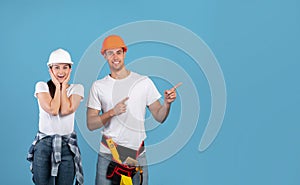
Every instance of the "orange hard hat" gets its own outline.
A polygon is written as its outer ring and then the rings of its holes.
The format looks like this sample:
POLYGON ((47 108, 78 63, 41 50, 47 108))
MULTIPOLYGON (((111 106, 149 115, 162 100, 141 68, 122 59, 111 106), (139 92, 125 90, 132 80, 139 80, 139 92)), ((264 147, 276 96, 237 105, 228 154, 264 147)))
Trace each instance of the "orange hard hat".
POLYGON ((122 38, 120 36, 116 35, 111 35, 107 37, 106 37, 103 42, 102 45, 101 54, 104 55, 105 50, 110 49, 119 48, 123 48, 124 53, 125 52, 127 51, 127 47, 124 42, 122 38))

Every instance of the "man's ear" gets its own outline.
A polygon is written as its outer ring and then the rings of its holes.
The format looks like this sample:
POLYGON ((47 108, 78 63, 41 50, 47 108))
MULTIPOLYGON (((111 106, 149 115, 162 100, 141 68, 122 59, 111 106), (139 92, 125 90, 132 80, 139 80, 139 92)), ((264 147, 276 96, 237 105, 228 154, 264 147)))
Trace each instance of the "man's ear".
POLYGON ((103 56, 106 61, 107 61, 107 56, 105 52, 103 56))

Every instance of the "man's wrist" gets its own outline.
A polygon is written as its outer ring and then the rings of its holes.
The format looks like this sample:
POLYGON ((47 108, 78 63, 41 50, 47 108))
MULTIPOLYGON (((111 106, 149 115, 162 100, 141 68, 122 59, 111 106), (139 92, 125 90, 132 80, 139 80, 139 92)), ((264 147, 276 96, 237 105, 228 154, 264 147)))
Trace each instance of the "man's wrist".
POLYGON ((171 106, 171 102, 164 101, 164 106, 168 108, 171 106))
POLYGON ((115 116, 115 112, 114 109, 110 109, 112 110, 109 110, 109 115, 110 117, 114 117, 115 116))

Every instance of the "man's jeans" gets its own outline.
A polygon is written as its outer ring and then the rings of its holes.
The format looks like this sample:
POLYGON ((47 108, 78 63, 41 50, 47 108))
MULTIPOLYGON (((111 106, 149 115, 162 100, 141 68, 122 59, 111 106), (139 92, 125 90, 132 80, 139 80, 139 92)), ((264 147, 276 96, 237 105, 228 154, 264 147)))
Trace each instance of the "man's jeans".
POLYGON ((73 154, 70 150, 68 144, 64 141, 62 141, 61 162, 59 166, 58 171, 57 177, 55 177, 51 176, 51 160, 52 146, 52 142, 51 137, 46 137, 38 142, 35 147, 34 149, 33 170, 33 178, 36 185, 73 185, 75 173, 75 167, 74 163, 73 154))
MULTIPOLYGON (((98 156, 97 168, 96 177, 96 185, 111 185, 111 181, 110 180, 106 178, 106 174, 108 166, 112 158, 113 157, 109 154, 99 153, 98 156)), ((143 185, 148 185, 148 168, 146 165, 144 166, 143 167, 143 185)), ((139 185, 140 183, 140 174, 139 172, 135 174, 132 179, 133 183, 133 185, 139 185)), ((139 164, 143 164, 147 164, 145 151, 143 154, 138 157, 139 164)))

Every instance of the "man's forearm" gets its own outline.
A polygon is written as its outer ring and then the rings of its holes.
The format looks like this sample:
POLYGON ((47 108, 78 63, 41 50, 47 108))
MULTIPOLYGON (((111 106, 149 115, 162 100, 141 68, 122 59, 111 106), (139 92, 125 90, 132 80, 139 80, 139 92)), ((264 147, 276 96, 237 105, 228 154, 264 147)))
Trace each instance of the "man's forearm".
POLYGON ((111 110, 100 115, 87 115, 87 123, 88 129, 92 131, 93 130, 99 129, 100 128, 106 124, 111 118, 115 116, 113 109, 111 109, 111 110))
POLYGON ((171 104, 164 102, 164 104, 162 105, 157 113, 157 116, 156 114, 155 118, 158 122, 163 123, 166 119, 169 113, 171 104))

